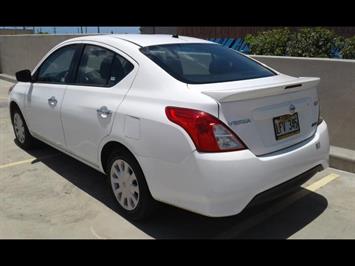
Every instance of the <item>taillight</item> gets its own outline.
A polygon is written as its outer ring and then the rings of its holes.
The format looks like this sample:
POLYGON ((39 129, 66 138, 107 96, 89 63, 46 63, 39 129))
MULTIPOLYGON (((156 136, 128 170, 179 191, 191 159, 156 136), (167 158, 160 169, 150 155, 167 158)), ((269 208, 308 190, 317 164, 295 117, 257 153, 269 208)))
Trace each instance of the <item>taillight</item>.
POLYGON ((214 152, 233 151, 245 149, 247 148, 238 137, 221 121, 215 117, 205 112, 197 110, 177 107, 166 107, 166 114, 169 120, 179 125, 189 134, 195 145, 197 150, 201 152, 214 152))

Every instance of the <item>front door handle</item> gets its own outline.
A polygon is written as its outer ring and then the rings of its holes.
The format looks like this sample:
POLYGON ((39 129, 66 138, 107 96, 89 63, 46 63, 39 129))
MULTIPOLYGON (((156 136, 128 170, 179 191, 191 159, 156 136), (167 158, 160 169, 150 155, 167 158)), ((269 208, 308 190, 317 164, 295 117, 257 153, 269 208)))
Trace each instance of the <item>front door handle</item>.
POLYGON ((112 111, 107 108, 106 106, 103 106, 98 109, 97 110, 98 115, 102 118, 107 118, 112 115, 112 111))
POLYGON ((48 99, 48 103, 51 107, 55 107, 57 105, 57 101, 55 97, 53 96, 48 99))

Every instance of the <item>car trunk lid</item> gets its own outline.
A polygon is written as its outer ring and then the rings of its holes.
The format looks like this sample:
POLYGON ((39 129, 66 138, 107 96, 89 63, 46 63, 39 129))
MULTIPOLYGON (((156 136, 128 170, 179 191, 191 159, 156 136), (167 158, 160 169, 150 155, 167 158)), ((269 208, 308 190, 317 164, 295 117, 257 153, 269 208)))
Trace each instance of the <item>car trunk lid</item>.
POLYGON ((248 80, 210 84, 188 85, 190 89, 197 89, 202 93, 211 97, 217 101, 220 107, 219 118, 227 124, 241 139, 254 154, 258 156, 274 152, 296 144, 312 136, 316 131, 319 112, 319 107, 317 89, 319 78, 308 78, 304 77, 296 78, 281 74, 271 77, 248 80))

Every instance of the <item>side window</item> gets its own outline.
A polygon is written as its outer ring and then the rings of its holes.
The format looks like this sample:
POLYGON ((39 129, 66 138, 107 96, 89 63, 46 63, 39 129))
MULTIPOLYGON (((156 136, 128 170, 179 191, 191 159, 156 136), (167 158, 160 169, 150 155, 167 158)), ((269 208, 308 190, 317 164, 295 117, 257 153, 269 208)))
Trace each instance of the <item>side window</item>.
POLYGON ((80 61, 76 82, 80 84, 91 85, 106 86, 110 75, 112 62, 114 57, 114 53, 106 49, 96 46, 86 45, 80 61))
POLYGON ((111 51, 101 47, 92 45, 86 45, 82 55, 77 74, 76 83, 83 85, 106 86, 112 86, 116 84, 120 81, 133 69, 133 65, 125 59, 111 51))
POLYGON ((37 81, 41 82, 52 83, 66 83, 69 75, 70 69, 72 62, 76 49, 76 45, 72 45, 61 48, 57 50, 46 59, 40 67, 38 73, 37 77, 37 81))

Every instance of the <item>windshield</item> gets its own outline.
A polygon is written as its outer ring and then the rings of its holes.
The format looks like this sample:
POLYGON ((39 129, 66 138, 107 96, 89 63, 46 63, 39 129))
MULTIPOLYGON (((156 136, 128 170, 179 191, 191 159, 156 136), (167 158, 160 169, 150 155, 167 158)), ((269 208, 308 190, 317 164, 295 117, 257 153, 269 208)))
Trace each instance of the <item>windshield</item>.
POLYGON ((229 48, 226 48, 216 44, 198 43, 185 43, 183 44, 171 44, 142 47, 140 51, 147 56, 172 76, 185 83, 194 84, 213 83, 242 80, 267 77, 277 74, 267 68, 243 55, 229 48))

